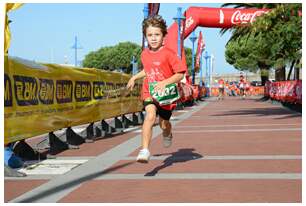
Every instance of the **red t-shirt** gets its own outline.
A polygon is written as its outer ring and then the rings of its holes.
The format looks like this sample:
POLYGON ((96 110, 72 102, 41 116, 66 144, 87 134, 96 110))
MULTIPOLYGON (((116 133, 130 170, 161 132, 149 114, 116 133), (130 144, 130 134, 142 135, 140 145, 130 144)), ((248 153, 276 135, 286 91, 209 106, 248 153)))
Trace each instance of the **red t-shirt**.
POLYGON ((218 84, 219 84, 219 88, 224 88, 224 80, 223 79, 219 79, 218 84))
POLYGON ((244 88, 245 86, 245 82, 244 78, 240 78, 239 86, 240 88, 244 88))
MULTIPOLYGON (((142 101, 150 97, 152 98, 149 92, 149 84, 147 83, 158 82, 167 79, 174 75, 175 73, 186 72, 186 68, 183 66, 182 62, 178 57, 176 53, 169 49, 163 46, 157 51, 152 51, 147 48, 143 50, 141 55, 141 59, 144 69, 146 76, 143 83, 142 92, 142 101)), ((160 106, 165 109, 170 110, 175 108, 176 104, 160 106)))

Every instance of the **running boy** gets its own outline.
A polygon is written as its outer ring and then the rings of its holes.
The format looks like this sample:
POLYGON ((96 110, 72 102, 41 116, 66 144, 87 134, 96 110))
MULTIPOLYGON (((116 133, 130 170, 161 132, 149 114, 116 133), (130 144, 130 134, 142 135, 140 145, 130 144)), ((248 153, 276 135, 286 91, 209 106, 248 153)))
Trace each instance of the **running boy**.
POLYGON ((173 103, 166 105, 161 105, 152 95, 149 90, 149 86, 153 83, 154 92, 160 92, 165 90, 166 85, 180 82, 183 78, 184 74, 186 71, 181 61, 178 57, 175 52, 165 47, 163 43, 164 38, 167 33, 167 25, 160 15, 156 15, 143 20, 142 27, 143 33, 148 43, 148 48, 142 50, 141 59, 144 69, 130 79, 127 85, 127 89, 133 89, 136 80, 144 77, 142 91, 142 98, 146 115, 142 129, 142 148, 139 153, 136 160, 139 162, 147 163, 150 157, 149 146, 152 135, 152 129, 156 119, 156 115, 159 114, 159 124, 163 132, 163 141, 164 147, 168 147, 171 145, 173 136, 172 137, 170 118, 173 110, 177 104, 173 103))

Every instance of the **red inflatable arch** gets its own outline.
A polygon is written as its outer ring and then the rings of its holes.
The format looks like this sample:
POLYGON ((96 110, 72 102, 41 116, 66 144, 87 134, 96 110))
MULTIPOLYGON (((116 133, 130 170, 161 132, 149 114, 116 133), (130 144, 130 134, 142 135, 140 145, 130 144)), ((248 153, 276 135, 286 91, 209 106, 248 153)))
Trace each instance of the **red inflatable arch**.
MULTIPOLYGON (((270 11, 267 9, 245 9, 223 8, 194 7, 190 7, 184 12, 185 20, 185 24, 181 28, 182 40, 188 37, 191 32, 195 30, 199 26, 203 27, 224 28, 230 28, 238 24, 242 24, 252 22, 254 21, 256 17, 270 11)), ((202 96, 202 88, 200 88, 195 85, 191 85, 191 78, 189 77, 187 71, 186 76, 186 83, 182 85, 180 92, 182 97, 181 100, 184 103, 189 102, 197 98, 199 91, 202 96)), ((168 33, 165 39, 165 46, 169 48, 178 53, 178 25, 175 21, 168 29, 168 33)), ((183 42, 181 45, 182 60, 185 67, 187 68, 186 60, 185 55, 183 48, 183 42)))
MULTIPOLYGON (((254 21, 256 17, 268 12, 269 12, 269 9, 245 9, 223 8, 196 7, 190 7, 184 12, 185 20, 185 25, 180 28, 182 28, 181 33, 184 31, 183 39, 187 38, 191 32, 195 30, 199 26, 203 27, 222 28, 230 28, 238 24, 242 24, 252 22, 254 21)), ((171 49, 177 53, 178 51, 177 39, 178 37, 178 26, 175 21, 168 29, 168 34, 165 39, 165 46, 171 49)), ((183 64, 187 67, 186 62, 185 56, 183 48, 183 43, 181 46, 183 64)))

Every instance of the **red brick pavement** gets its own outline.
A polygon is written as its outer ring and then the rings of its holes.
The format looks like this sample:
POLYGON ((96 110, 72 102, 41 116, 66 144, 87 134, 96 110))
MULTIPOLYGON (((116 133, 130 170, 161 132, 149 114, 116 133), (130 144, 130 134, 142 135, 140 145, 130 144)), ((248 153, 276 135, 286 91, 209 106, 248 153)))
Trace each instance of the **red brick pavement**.
POLYGON ((194 203, 205 202, 209 203, 214 202, 249 202, 253 203, 260 202, 301 202, 301 181, 297 180, 153 180, 94 180, 86 183, 64 198, 59 201, 65 203, 72 202, 113 202, 117 203, 124 202, 157 202, 155 203, 172 202, 181 203, 187 202, 194 203))
POLYGON ((35 188, 47 182, 49 180, 5 180, 4 183, 4 202, 7 202, 35 188))
MULTIPOLYGON (((156 174, 164 174, 168 175, 182 173, 190 174, 201 173, 205 174, 224 173, 235 173, 238 177, 240 173, 257 173, 288 174, 292 173, 301 174, 301 159, 238 159, 225 159, 229 156, 242 155, 250 156, 255 155, 272 155, 277 156, 281 155, 302 156, 302 147, 301 114, 290 111, 279 105, 273 105, 268 102, 260 102, 253 100, 242 100, 238 98, 227 98, 223 101, 215 102, 210 100, 209 104, 196 112, 189 118, 180 122, 173 127, 174 141, 172 147, 167 149, 163 149, 160 135, 152 141, 150 149, 153 156, 148 164, 133 163, 110 172, 107 174, 138 174, 143 176, 150 171, 158 170, 156 174), (204 159, 213 156, 225 157, 223 159, 204 159), (194 160, 188 158, 191 153, 198 155, 194 160), (187 157, 187 159, 179 159, 180 155, 187 157), (170 163, 165 163, 170 154, 170 163)), ((204 179, 153 179, 94 179, 85 181, 76 189, 58 201, 63 202, 301 202, 302 180, 300 179, 204 179)), ((94 156, 100 154, 129 139, 140 133, 129 132, 112 138, 100 140, 92 144, 82 144, 79 150, 67 150, 58 156, 94 156)), ((9 195, 10 185, 17 183, 13 180, 5 180, 5 201, 10 200, 20 194, 9 195)), ((112 168, 133 161, 139 150, 138 148, 124 159, 115 163, 112 168)), ((179 118, 185 112, 175 112, 174 117, 179 118)), ((37 180, 40 186, 42 180, 37 180)), ((187 110, 192 111, 192 107, 187 110)))

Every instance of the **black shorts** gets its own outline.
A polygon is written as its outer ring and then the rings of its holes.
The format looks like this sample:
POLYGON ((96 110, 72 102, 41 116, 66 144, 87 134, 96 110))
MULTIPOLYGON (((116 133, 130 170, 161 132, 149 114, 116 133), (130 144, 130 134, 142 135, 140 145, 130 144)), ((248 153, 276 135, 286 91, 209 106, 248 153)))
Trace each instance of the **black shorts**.
POLYGON ((144 108, 144 110, 146 106, 150 104, 154 104, 156 107, 157 108, 156 113, 158 115, 163 119, 166 120, 170 120, 172 113, 172 111, 170 110, 166 110, 162 108, 159 104, 154 101, 145 101, 143 102, 144 108))
POLYGON ((224 93, 224 88, 219 88, 219 93, 222 94, 224 93))

